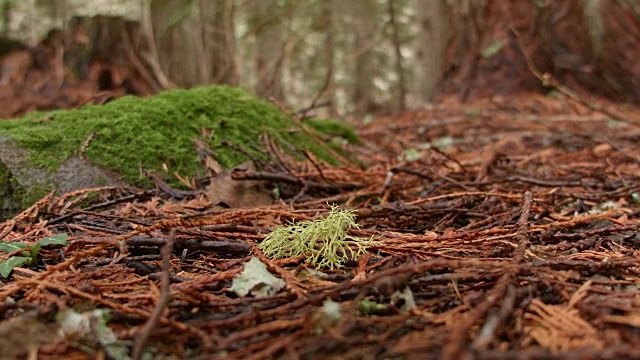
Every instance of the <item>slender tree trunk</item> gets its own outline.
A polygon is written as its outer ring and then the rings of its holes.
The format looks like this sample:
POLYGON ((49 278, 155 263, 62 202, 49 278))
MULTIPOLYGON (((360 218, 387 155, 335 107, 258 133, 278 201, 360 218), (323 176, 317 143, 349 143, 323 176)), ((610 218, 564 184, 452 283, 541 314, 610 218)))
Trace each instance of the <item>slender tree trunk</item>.
POLYGON ((401 42, 399 25, 396 20, 395 0, 388 0, 388 4, 389 24, 391 28, 392 36, 392 43, 395 53, 395 68, 398 78, 397 88, 398 90, 397 106, 400 111, 406 111, 406 95, 407 93, 404 72, 403 59, 401 51, 401 42))
POLYGON ((235 58, 235 40, 233 34, 233 6, 231 0, 151 0, 150 8, 155 39, 157 46, 159 60, 163 70, 180 86, 192 86, 200 84, 222 83, 236 85, 238 81, 238 74, 235 58))
POLYGON ((273 98, 283 103, 285 96, 284 94, 282 80, 282 68, 284 57, 283 19, 278 14, 280 9, 277 0, 261 0, 257 1, 252 1, 252 20, 257 46, 256 44, 255 64, 257 79, 255 91, 259 97, 273 98))
POLYGON ((222 84, 237 85, 237 70, 235 60, 235 41, 233 33, 233 19, 234 15, 232 2, 228 0, 199 0, 196 5, 197 13, 189 26, 193 28, 194 36, 197 40, 194 55, 198 64, 199 75, 201 84, 222 84))
POLYGON ((355 68, 353 72, 354 81, 352 87, 352 102, 355 107, 355 111, 359 113, 368 113, 375 112, 378 108, 375 99, 375 88, 374 81, 376 74, 374 46, 374 37, 376 29, 377 10, 375 2, 368 0, 350 0, 349 5, 353 22, 354 44, 351 50, 355 60, 355 68))
POLYGON ((333 16, 334 8, 333 0, 323 0, 321 4, 322 8, 321 17, 321 28, 324 33, 324 45, 322 53, 324 54, 325 75, 320 89, 312 101, 311 106, 316 106, 321 99, 325 99, 328 104, 328 108, 329 116, 335 116, 337 107, 335 94, 336 90, 334 84, 335 56, 335 45, 334 40, 335 36, 334 21, 333 16))
MULTIPOLYGON (((214 34, 211 34, 211 56, 213 66, 212 75, 213 82, 219 84, 238 85, 239 80, 237 64, 235 59, 236 53, 236 46, 234 33, 235 21, 235 2, 232 0, 218 0, 218 5, 215 11, 213 30, 214 34)), ((210 0, 200 0, 204 2, 210 0)))
POLYGON ((4 37, 8 37, 9 35, 12 15, 11 10, 12 5, 10 0, 4 0, 4 2, 2 6, 2 11, 3 25, 2 36, 4 37))
POLYGON ((434 95, 436 87, 441 78, 444 68, 446 56, 445 52, 449 38, 450 18, 450 10, 445 1, 416 1, 416 12, 419 26, 417 64, 418 84, 417 89, 420 97, 425 102, 431 101, 434 95))
POLYGON ((168 74, 173 82, 182 87, 194 86, 202 81, 202 63, 204 56, 202 49, 202 38, 197 28, 190 27, 188 15, 192 6, 192 0, 150 0, 150 7, 151 19, 157 50, 158 60, 164 73, 168 74), (191 61, 183 61, 188 58, 191 61))

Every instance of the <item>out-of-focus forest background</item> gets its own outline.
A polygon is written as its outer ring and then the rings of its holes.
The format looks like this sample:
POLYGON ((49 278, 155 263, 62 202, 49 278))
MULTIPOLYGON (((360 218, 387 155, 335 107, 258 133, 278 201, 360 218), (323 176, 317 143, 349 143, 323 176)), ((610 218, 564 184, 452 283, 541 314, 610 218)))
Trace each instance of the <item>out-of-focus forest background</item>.
POLYGON ((0 0, 0 118, 17 118, 33 110, 81 109, 32 114, 15 121, 0 121, 0 220, 0 274, 0 358, 42 359, 144 359, 153 358, 224 359, 640 359, 640 146, 640 0, 0 0), (270 101, 259 101, 238 88, 215 87, 157 92, 214 84, 237 86, 270 101), (122 99, 97 107, 125 94, 147 97, 122 99))
POLYGON ((0 81, 1 117, 14 117, 31 110, 76 106, 88 102, 99 103, 109 97, 126 94, 149 95, 163 89, 211 84, 226 84, 242 87, 297 111, 311 107, 322 116, 337 116, 392 113, 418 108, 450 96, 463 101, 471 98, 500 96, 521 91, 547 91, 531 70, 546 74, 577 91, 584 91, 624 102, 640 101, 640 46, 640 3, 635 0, 501 1, 479 0, 133 0, 108 1, 54 0, 4 0, 2 4, 2 74, 0 81))

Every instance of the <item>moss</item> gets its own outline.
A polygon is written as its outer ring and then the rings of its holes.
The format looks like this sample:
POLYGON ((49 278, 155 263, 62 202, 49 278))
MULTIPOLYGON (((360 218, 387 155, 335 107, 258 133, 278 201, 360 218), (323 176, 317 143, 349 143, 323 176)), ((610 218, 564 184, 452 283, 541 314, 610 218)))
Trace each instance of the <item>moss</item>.
POLYGON ((6 220, 15 216, 23 209, 41 199, 51 191, 51 190, 45 187, 35 186, 28 189, 23 188, 19 183, 12 175, 10 171, 4 164, 0 163, 0 222, 6 220))
MULTIPOLYGON (((216 86, 184 90, 174 90, 161 93, 151 98, 144 99, 125 97, 101 106, 88 106, 75 110, 61 110, 45 113, 32 113, 20 119, 0 121, 0 131, 10 135, 22 146, 32 151, 30 162, 53 171, 64 161, 78 154, 86 141, 91 138, 83 156, 93 163, 110 170, 117 171, 128 182, 140 185, 145 184, 140 168, 160 172, 165 163, 169 174, 178 173, 184 176, 196 176, 203 171, 192 140, 201 137, 202 129, 208 129, 212 135, 207 140, 214 151, 217 161, 228 168, 247 160, 245 155, 224 145, 223 140, 236 144, 256 156, 261 157, 260 135, 265 133, 281 144, 291 144, 297 149, 310 151, 320 158, 333 164, 338 163, 327 150, 326 145, 317 143, 297 127, 295 122, 277 109, 273 104, 259 100, 240 89, 223 86, 216 86)), ((179 183, 170 175, 169 179, 173 186, 179 183)))
POLYGON ((333 120, 321 119, 317 119, 314 118, 310 119, 305 119, 304 123, 309 125, 319 132, 338 137, 342 138, 351 143, 355 144, 359 143, 359 139, 354 129, 348 123, 333 120))
POLYGON ((98 195, 98 192, 94 191, 90 191, 84 195, 84 199, 78 204, 78 207, 83 208, 89 206, 93 204, 98 200, 100 199, 98 195))
POLYGON ((17 187, 16 181, 12 177, 10 172, 4 164, 0 163, 0 222, 12 217, 17 211, 17 198, 22 195, 23 191, 17 187))
POLYGON ((21 193, 21 195, 18 199, 18 202, 22 208, 24 208, 32 205, 44 198, 48 194, 49 194, 55 186, 52 185, 45 186, 33 187, 21 193))

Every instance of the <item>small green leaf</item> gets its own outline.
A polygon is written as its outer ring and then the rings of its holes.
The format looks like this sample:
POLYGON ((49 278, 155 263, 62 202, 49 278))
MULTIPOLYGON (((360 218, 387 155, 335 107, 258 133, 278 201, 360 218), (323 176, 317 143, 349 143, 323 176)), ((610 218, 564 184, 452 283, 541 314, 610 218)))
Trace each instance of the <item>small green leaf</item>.
POLYGON ((464 111, 465 114, 471 116, 478 116, 482 115, 482 109, 478 108, 469 108, 464 111))
POLYGON ((440 150, 444 150, 444 149, 452 147, 454 144, 454 139, 450 136, 443 136, 439 138, 434 140, 432 144, 437 148, 440 150))
POLYGON ((554 89, 550 91, 546 94, 547 97, 554 98, 559 99, 557 98, 562 98, 562 93, 559 91, 555 89, 554 89))
POLYGON ((6 278, 8 277, 14 268, 30 263, 32 259, 28 257, 13 256, 0 262, 0 275, 6 278))
POLYGON ((388 306, 385 304, 380 303, 367 299, 365 299, 359 302, 359 310, 361 314, 366 316, 369 315, 378 313, 381 311, 385 310, 388 306))
POLYGON ((37 257, 40 249, 42 245, 41 246, 40 242, 29 247, 30 252, 28 255, 24 255, 31 258, 31 261, 35 260, 37 257))
POLYGON ((24 249, 28 246, 27 245, 23 243, 17 242, 0 242, 0 250, 4 252, 9 253, 17 250, 24 249))
POLYGON ((504 47, 504 43, 500 41, 496 41, 489 45, 487 48, 486 47, 482 53, 482 57, 486 59, 494 56, 500 52, 503 48, 504 47))
POLYGON ((59 234, 41 239, 39 242, 42 246, 53 245, 58 245, 67 246, 68 244, 68 235, 64 233, 59 234))
POLYGON ((410 162, 418 160, 423 157, 424 154, 419 150, 417 149, 411 148, 409 149, 405 149, 402 154, 398 157, 400 161, 401 160, 405 160, 410 162))

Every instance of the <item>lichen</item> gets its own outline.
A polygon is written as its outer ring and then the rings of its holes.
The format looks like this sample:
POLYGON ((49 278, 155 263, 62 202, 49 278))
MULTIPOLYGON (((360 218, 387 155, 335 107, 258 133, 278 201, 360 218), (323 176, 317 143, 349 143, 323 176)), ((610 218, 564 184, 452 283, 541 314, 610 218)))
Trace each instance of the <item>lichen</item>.
POLYGON ((60 110, 46 113, 40 112, 29 114, 20 119, 0 121, 0 131, 12 137, 17 143, 31 151, 30 163, 54 171, 67 159, 80 155, 97 165, 120 174, 125 181, 138 185, 148 184, 140 169, 163 173, 163 168, 170 183, 175 186, 179 185, 173 174, 194 177, 203 174, 204 170, 196 153, 193 140, 198 139, 207 141, 215 153, 216 160, 225 167, 232 167, 247 160, 247 155, 224 144, 225 140, 240 147, 256 157, 264 156, 260 139, 260 134, 266 134, 280 144, 291 144, 298 150, 305 150, 332 164, 337 164, 338 160, 332 157, 325 144, 318 143, 300 129, 296 122, 270 103, 259 100, 240 89, 223 86, 216 86, 182 90, 171 90, 146 99, 125 97, 100 106, 89 105, 76 110, 60 110), (210 135, 202 139, 203 130, 207 130, 210 135))
POLYGON ((341 209, 337 206, 332 206, 329 214, 326 218, 313 221, 303 221, 296 223, 292 223, 288 226, 276 227, 268 234, 259 246, 266 256, 274 258, 287 258, 302 255, 306 256, 306 261, 313 266, 320 268, 338 269, 342 267, 347 260, 358 258, 369 246, 376 245, 374 240, 349 235, 348 230, 352 228, 360 228, 355 221, 356 216, 353 210, 341 209))

